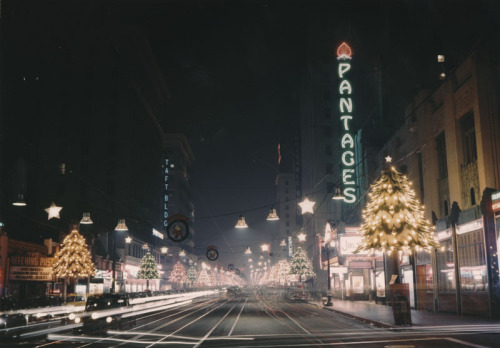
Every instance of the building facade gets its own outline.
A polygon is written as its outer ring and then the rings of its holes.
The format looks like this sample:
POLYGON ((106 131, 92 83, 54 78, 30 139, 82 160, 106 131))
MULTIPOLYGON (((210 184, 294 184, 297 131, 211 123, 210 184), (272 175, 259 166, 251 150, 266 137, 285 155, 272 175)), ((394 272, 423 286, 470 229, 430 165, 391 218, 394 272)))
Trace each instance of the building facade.
POLYGON ((401 261, 401 280, 410 284, 411 304, 414 308, 477 315, 486 313, 497 318, 498 264, 497 250, 498 228, 492 210, 492 194, 500 189, 500 110, 497 96, 499 92, 500 70, 494 63, 493 47, 487 43, 482 43, 456 69, 452 70, 437 88, 431 91, 421 91, 407 108, 405 122, 390 140, 386 142, 375 158, 378 163, 377 174, 382 169, 384 156, 390 155, 396 168, 411 180, 417 196, 425 205, 425 216, 435 224, 437 239, 442 247, 431 253, 418 252, 416 256, 404 255, 401 261))

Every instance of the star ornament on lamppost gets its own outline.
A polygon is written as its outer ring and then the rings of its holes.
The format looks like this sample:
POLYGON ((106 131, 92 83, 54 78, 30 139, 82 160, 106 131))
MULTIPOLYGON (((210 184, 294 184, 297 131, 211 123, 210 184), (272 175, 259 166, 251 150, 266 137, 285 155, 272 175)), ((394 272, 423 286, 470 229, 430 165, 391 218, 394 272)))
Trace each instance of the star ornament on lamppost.
POLYGON ((313 208, 315 204, 315 202, 313 201, 311 201, 306 197, 303 201, 299 203, 300 208, 301 206, 302 211, 302 215, 306 214, 307 213, 314 214, 314 212, 313 208))
POLYGON ((58 207, 53 201, 50 207, 45 209, 45 210, 48 214, 48 220, 55 218, 60 219, 60 212, 62 209, 62 207, 58 207))

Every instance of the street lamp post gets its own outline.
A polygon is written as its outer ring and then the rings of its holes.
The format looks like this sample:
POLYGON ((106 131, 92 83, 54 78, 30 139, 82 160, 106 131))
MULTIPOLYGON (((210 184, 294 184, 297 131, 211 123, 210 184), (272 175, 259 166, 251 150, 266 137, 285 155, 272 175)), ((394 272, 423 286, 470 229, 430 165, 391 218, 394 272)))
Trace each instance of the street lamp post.
POLYGON ((112 269, 112 284, 110 292, 113 293, 117 291, 115 291, 116 281, 116 233, 119 231, 128 231, 128 227, 126 226, 125 221, 124 219, 119 219, 118 223, 113 232, 113 242, 112 269))
POLYGON ((330 243, 325 243, 324 247, 327 254, 327 277, 328 281, 327 286, 327 301, 326 306, 333 306, 332 299, 331 288, 331 284, 330 263, 330 254, 333 249, 335 246, 335 241, 331 241, 330 243))

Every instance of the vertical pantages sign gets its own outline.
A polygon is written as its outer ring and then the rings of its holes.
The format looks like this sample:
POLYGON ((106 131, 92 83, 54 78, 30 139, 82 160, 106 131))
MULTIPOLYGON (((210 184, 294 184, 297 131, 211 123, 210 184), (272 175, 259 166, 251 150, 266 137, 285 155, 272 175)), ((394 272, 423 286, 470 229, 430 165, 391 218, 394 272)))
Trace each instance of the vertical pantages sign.
POLYGON ((352 87, 348 78, 350 74, 351 68, 352 51, 350 47, 346 42, 342 42, 337 49, 337 55, 338 67, 337 71, 339 84, 338 92, 339 96, 340 133, 341 137, 341 160, 342 166, 341 170, 342 182, 342 191, 345 203, 354 203, 356 200, 356 188, 355 171, 356 167, 355 158, 355 142, 352 134, 353 114, 352 87))
POLYGON ((168 210, 168 202, 169 198, 168 194, 169 178, 169 159, 165 154, 164 158, 163 173, 164 181, 163 183, 164 187, 163 192, 164 190, 163 199, 163 223, 164 227, 167 227, 168 223, 168 219, 169 215, 168 210))

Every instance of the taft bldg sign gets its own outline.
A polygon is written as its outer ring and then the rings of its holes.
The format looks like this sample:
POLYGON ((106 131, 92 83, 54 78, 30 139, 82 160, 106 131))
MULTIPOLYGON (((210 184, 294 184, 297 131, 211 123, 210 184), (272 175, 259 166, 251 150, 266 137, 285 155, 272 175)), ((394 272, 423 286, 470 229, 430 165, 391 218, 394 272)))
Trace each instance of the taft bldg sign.
POLYGON ((346 42, 342 42, 337 49, 338 72, 339 87, 338 91, 339 95, 339 111, 341 128, 341 160, 342 166, 341 170, 342 182, 342 191, 345 203, 352 203, 356 202, 355 162, 355 142, 352 134, 353 104, 351 96, 352 94, 352 87, 348 78, 351 67, 352 51, 350 47, 346 42))

